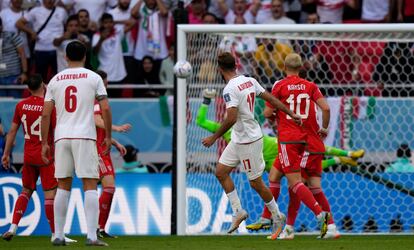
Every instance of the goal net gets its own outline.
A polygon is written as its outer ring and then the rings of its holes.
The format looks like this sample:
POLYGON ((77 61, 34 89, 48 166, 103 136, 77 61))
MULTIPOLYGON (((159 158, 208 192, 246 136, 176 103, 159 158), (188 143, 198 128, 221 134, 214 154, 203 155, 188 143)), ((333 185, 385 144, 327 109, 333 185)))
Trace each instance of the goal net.
MULTIPOLYGON (((209 150, 201 145, 202 138, 211 135, 206 123, 213 127, 215 122, 222 122, 225 115, 225 105, 221 95, 225 84, 217 69, 216 57, 220 52, 228 51, 236 55, 238 72, 255 78, 269 91, 275 81, 283 78, 283 61, 286 55, 292 52, 299 53, 305 61, 301 76, 316 83, 327 98, 331 108, 331 119, 329 135, 325 141, 326 145, 350 151, 365 150, 364 157, 355 159, 356 165, 334 155, 326 155, 327 164, 322 177, 323 189, 330 203, 335 223, 341 232, 364 233, 414 232, 414 164, 408 148, 414 149, 414 32, 407 25, 345 25, 241 26, 179 26, 178 59, 185 59, 193 65, 193 73, 189 79, 179 81, 179 92, 186 109, 181 106, 181 116, 178 120, 179 127, 178 136, 184 143, 178 149, 178 155, 184 156, 178 166, 180 187, 177 194, 181 198, 181 207, 186 211, 181 234, 214 234, 225 233, 231 222, 231 209, 227 198, 214 174, 216 162, 226 145, 226 140, 221 139, 209 150), (215 89, 218 96, 208 105, 202 105, 204 88, 215 89)), ((249 214, 249 219, 239 227, 239 233, 252 233, 244 227, 261 217, 264 204, 249 184, 241 165, 231 174, 243 206, 249 214)), ((295 231, 310 232, 318 230, 316 219, 309 209, 302 205, 296 220, 295 231)), ((264 135, 277 137, 273 126, 263 116, 264 101, 257 100, 255 106, 256 119, 262 127, 264 135)), ((287 181, 283 178, 280 195, 277 201, 282 212, 287 213, 288 198, 287 181)), ((263 176, 267 184, 267 171, 263 176)))

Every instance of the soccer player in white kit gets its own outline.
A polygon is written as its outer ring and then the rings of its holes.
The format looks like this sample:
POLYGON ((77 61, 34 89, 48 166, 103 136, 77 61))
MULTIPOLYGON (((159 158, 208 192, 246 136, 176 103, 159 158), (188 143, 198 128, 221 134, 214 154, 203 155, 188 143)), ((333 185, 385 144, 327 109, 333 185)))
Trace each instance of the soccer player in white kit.
MULTIPOLYGON (((64 228, 74 171, 78 178, 82 179, 85 196, 84 206, 87 228, 87 246, 108 246, 105 242, 97 239, 96 228, 98 224, 98 213, 99 209, 97 185, 99 179, 98 158, 96 143, 96 130, 94 118, 94 101, 98 100, 105 126, 106 136, 104 143, 106 147, 106 153, 110 151, 112 118, 105 87, 101 77, 93 71, 83 68, 85 62, 86 48, 80 41, 73 41, 66 46, 66 57, 69 68, 62 71, 53 77, 48 85, 43 109, 41 125, 41 138, 47 138, 50 124, 50 119, 53 108, 56 107, 57 121, 54 135, 55 149, 55 176, 58 180, 58 187, 54 203, 55 229, 55 238, 53 245, 66 245, 64 238, 64 228)), ((46 140, 42 140, 42 158, 46 163, 51 150, 46 140)))
POLYGON ((231 140, 220 157, 216 170, 216 176, 222 186, 228 197, 233 211, 233 218, 228 233, 235 231, 239 226, 248 216, 247 212, 243 209, 233 182, 229 174, 241 162, 252 187, 261 197, 272 214, 273 224, 273 234, 280 234, 286 217, 280 212, 278 207, 269 188, 265 184, 262 179, 262 175, 265 165, 262 152, 263 148, 263 135, 260 126, 254 117, 255 97, 259 96, 290 116, 296 123, 301 124, 301 119, 270 94, 253 78, 237 74, 235 59, 230 53, 226 52, 219 55, 218 60, 219 70, 227 84, 223 91, 223 97, 226 103, 226 117, 220 128, 213 135, 203 139, 202 142, 204 146, 209 147, 219 138, 232 127, 231 140))

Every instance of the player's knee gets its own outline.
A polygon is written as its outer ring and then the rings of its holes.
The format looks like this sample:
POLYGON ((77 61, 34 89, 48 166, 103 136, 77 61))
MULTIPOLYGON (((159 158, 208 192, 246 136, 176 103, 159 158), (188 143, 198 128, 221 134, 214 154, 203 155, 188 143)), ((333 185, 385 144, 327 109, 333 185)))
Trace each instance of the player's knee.
POLYGON ((252 180, 250 181, 250 185, 254 190, 259 191, 265 188, 265 186, 261 178, 260 179, 252 180))

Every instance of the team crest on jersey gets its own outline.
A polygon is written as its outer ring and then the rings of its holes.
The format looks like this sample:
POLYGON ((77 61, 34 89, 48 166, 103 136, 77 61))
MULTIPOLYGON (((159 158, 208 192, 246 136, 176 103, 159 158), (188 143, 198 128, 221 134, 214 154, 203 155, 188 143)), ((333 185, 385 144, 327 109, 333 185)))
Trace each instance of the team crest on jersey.
POLYGON ((227 102, 231 101, 231 99, 229 93, 223 95, 225 102, 227 102))

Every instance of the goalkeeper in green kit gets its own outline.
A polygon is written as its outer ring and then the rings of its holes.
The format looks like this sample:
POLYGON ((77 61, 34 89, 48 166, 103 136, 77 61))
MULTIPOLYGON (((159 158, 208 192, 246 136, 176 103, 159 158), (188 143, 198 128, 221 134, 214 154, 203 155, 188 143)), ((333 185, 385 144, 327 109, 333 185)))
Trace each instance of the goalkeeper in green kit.
MULTIPOLYGON (((280 190, 280 181, 281 177, 280 172, 276 170, 276 168, 272 167, 275 160, 278 154, 278 138, 272 136, 264 135, 263 140, 263 156, 265 163, 265 169, 269 174, 270 189, 273 193, 277 193, 277 197, 280 190)), ((353 166, 357 166, 357 159, 363 157, 364 153, 364 150, 352 151, 348 151, 333 147, 325 146, 326 150, 325 155, 334 156, 331 158, 327 159, 322 162, 322 168, 324 169, 339 163, 346 164, 353 166)), ((196 123, 198 126, 209 131, 209 132, 214 133, 220 128, 220 123, 208 119, 207 116, 209 105, 216 94, 215 90, 204 89, 203 94, 203 102, 200 107, 197 114, 196 123)), ((260 219, 256 222, 245 227, 250 230, 270 229, 271 223, 269 212, 265 210, 260 219)), ((228 143, 230 141, 231 133, 231 129, 223 135, 223 139, 228 143)), ((276 196, 274 200, 278 200, 276 196)))

